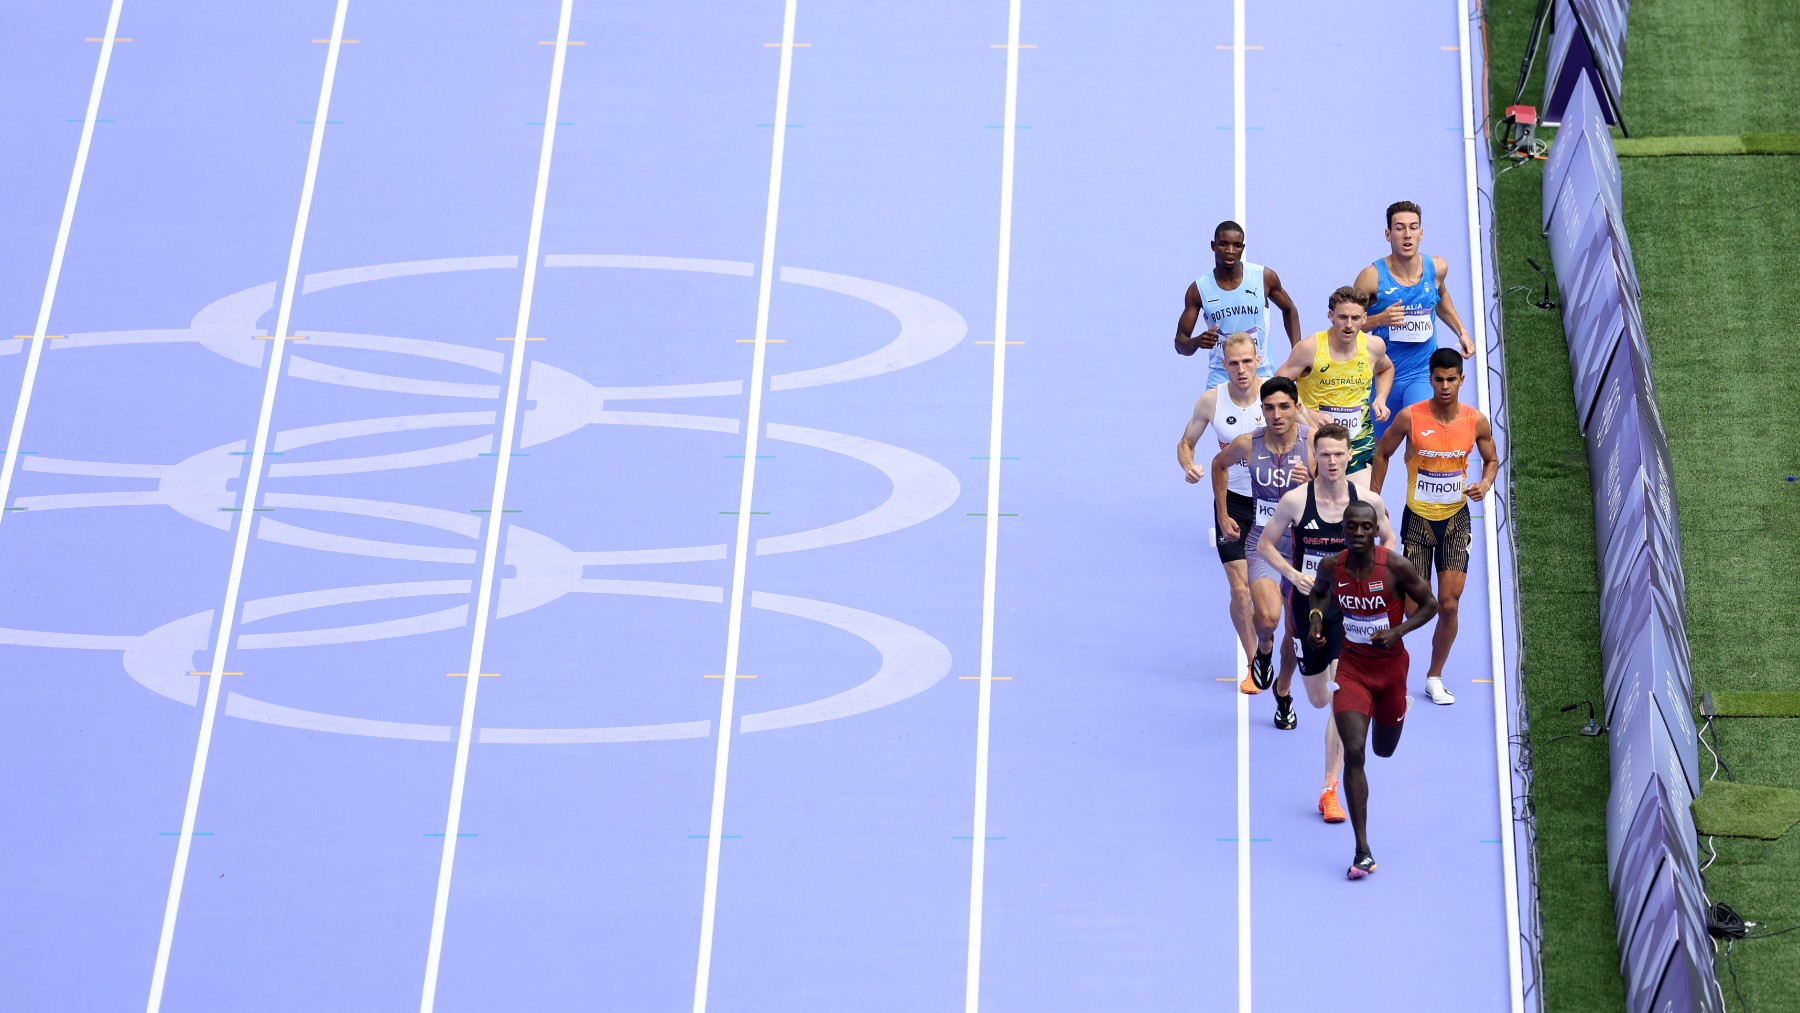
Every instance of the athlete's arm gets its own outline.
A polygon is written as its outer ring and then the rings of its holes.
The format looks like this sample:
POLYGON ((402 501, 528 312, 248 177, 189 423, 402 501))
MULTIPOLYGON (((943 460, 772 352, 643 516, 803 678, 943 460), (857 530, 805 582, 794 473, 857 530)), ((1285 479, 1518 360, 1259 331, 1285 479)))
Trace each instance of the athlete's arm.
POLYGON ((1210 328, 1197 336, 1192 335, 1193 329, 1199 322, 1203 301, 1196 282, 1191 284, 1186 292, 1184 309, 1178 321, 1175 339, 1175 350, 1181 355, 1190 356, 1200 349, 1210 349, 1219 340, 1220 336, 1216 327, 1210 328))
POLYGON ((1476 436, 1476 446, 1483 462, 1482 479, 1468 486, 1465 493, 1469 499, 1477 502, 1482 501, 1495 482, 1499 465, 1497 450, 1493 437, 1490 421, 1483 415, 1478 421, 1476 436))
MULTIPOLYGON (((1371 313, 1366 319, 1364 327, 1371 331, 1376 327, 1400 325, 1404 320, 1404 312, 1397 301, 1379 313, 1371 313)), ((1360 271, 1354 283, 1355 287, 1375 298, 1379 297, 1379 276, 1375 266, 1371 264, 1360 271)))
POLYGON ((1393 365, 1385 350, 1386 346, 1385 340, 1372 336, 1367 341, 1373 363, 1374 375, 1374 398, 1372 408, 1375 421, 1387 421, 1390 414, 1386 402, 1395 378, 1395 373, 1393 365))
POLYGON ((1406 634, 1418 628, 1437 613, 1438 603, 1429 586, 1417 573, 1403 555, 1390 551, 1387 557, 1388 580, 1399 590, 1412 598, 1417 608, 1399 627, 1377 630, 1371 635, 1371 644, 1384 648, 1394 645, 1406 634))
POLYGON ((1227 507, 1227 491, 1230 467, 1246 460, 1249 453, 1252 434, 1243 434, 1213 457, 1211 468, 1212 486, 1214 495, 1216 522, 1220 535, 1228 540, 1234 540, 1241 536, 1239 526, 1229 515, 1227 507))
POLYGON ((1325 642, 1323 630, 1323 618, 1329 604, 1335 581, 1335 556, 1330 556, 1320 561, 1309 596, 1309 640, 1316 646, 1322 646, 1325 642))
POLYGON ((1279 550, 1278 545, 1293 527, 1304 508, 1307 486, 1301 485, 1285 493, 1278 502, 1274 514, 1264 527, 1258 546, 1258 551, 1262 558, 1304 593, 1310 593, 1312 586, 1312 578, 1292 566, 1279 550))
POLYGON ((1302 339, 1293 345, 1288 356, 1276 369, 1276 375, 1297 380, 1309 374, 1316 352, 1316 341, 1312 336, 1302 339))
POLYGON ((1399 415, 1394 417, 1378 443, 1371 464, 1371 490, 1378 490, 1382 488, 1392 455, 1398 450, 1401 444, 1410 434, 1411 411, 1402 411, 1399 415))
POLYGON ((1447 265, 1443 258, 1434 256, 1433 259, 1437 274, 1439 300, 1436 309, 1436 315, 1451 327, 1458 337, 1463 358, 1471 358, 1476 350, 1473 341, 1468 337, 1458 314, 1453 305, 1448 288, 1445 284, 1447 273, 1447 265))
POLYGON ((1298 310, 1273 269, 1265 266, 1264 271, 1266 300, 1274 304, 1282 313, 1284 327, 1291 349, 1301 341, 1300 319, 1298 310))
POLYGON ((1177 447, 1178 460, 1189 484, 1198 484, 1206 475, 1206 470, 1195 464, 1193 450, 1211 422, 1216 407, 1217 387, 1209 390, 1198 399, 1192 416, 1177 447))
POLYGON ((1392 548, 1398 544, 1395 532, 1392 527, 1390 514, 1383 501, 1377 492, 1372 490, 1363 494, 1364 499, 1372 504, 1377 514, 1378 520, 1377 536, 1380 544, 1392 548))

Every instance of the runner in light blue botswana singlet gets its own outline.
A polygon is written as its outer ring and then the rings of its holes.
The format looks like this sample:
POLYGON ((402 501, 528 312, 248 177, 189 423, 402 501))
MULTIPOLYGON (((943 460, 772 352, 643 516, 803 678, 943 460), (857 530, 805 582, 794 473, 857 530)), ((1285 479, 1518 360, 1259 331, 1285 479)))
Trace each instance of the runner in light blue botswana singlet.
MULTIPOLYGON (((1224 290, 1219 287, 1212 271, 1204 272, 1195 282, 1202 298, 1201 311, 1203 330, 1216 327, 1222 338, 1241 331, 1253 335, 1261 359, 1256 375, 1267 380, 1274 375, 1276 360, 1270 347, 1267 324, 1266 291, 1263 266, 1244 261, 1242 278, 1236 289, 1224 290)), ((1223 340, 1209 351, 1209 389, 1229 381, 1224 366, 1223 340)))
MULTIPOLYGON (((1438 348, 1436 312, 1440 297, 1434 257, 1420 254, 1422 272, 1418 283, 1403 286, 1392 275, 1384 257, 1373 262, 1379 283, 1368 311, 1371 317, 1398 303, 1405 314, 1405 322, 1397 326, 1378 326, 1370 328, 1370 333, 1386 340, 1388 357, 1393 363, 1395 376, 1387 401, 1390 419, 1409 405, 1432 397, 1429 362, 1432 353, 1438 348)), ((1376 436, 1386 429, 1386 420, 1376 424, 1376 436)))

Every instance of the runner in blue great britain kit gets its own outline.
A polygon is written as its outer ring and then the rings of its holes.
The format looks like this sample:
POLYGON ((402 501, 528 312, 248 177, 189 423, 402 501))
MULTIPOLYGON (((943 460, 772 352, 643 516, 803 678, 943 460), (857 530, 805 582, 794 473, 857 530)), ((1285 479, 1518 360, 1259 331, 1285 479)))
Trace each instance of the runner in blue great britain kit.
POLYGON ((1242 226, 1232 220, 1217 225, 1210 247, 1214 257, 1214 268, 1191 283, 1186 293, 1184 309, 1178 321, 1174 345, 1178 353, 1188 357, 1200 350, 1208 350, 1209 376, 1205 386, 1215 388, 1229 380, 1224 364, 1222 337, 1240 332, 1252 334, 1260 357, 1258 375, 1265 379, 1274 375, 1275 364, 1286 357, 1285 349, 1279 356, 1273 351, 1268 333, 1267 306, 1272 302, 1282 313, 1289 349, 1301 339, 1298 311, 1273 268, 1244 261, 1245 235, 1242 226), (1206 329, 1197 335, 1194 328, 1204 322, 1206 329))
POLYGON ((1361 270, 1354 284, 1374 296, 1365 325, 1368 332, 1383 339, 1394 368, 1394 380, 1387 400, 1388 418, 1375 423, 1375 435, 1378 439, 1404 407, 1432 397, 1429 358, 1439 346, 1436 319, 1441 319, 1457 337, 1464 359, 1475 353, 1446 287, 1447 265, 1442 257, 1421 255, 1422 221, 1419 205, 1402 200, 1388 206, 1386 235, 1391 253, 1361 270))

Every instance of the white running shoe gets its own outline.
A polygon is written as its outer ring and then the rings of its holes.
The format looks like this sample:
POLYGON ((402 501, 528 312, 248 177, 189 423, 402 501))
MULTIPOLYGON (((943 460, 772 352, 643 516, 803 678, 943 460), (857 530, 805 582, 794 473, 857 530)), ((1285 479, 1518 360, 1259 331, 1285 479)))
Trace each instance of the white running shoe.
POLYGON ((1426 681, 1426 694, 1435 704, 1442 705, 1454 704, 1456 698, 1444 687, 1441 677, 1429 677, 1426 681))

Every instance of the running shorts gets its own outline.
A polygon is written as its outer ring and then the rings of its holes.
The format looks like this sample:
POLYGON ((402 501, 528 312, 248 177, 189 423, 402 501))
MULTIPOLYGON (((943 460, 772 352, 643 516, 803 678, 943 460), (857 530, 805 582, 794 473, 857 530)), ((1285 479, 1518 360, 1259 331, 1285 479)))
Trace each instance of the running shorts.
POLYGON ((1248 496, 1228 491, 1226 504, 1228 516, 1238 525, 1240 535, 1235 539, 1227 539, 1222 532, 1216 532, 1216 546, 1221 563, 1246 560, 1246 543, 1254 524, 1255 515, 1254 500, 1248 496))
POLYGON ((1404 509, 1400 536, 1405 556, 1416 572, 1424 576, 1435 563, 1435 572, 1455 571, 1467 573, 1469 561, 1469 548, 1472 536, 1471 517, 1467 502, 1450 518, 1434 521, 1419 517, 1408 508, 1404 509))
POLYGON ((1377 724, 1393 727, 1401 724, 1407 711, 1406 686, 1409 657, 1403 645, 1382 649, 1358 644, 1341 654, 1335 678, 1337 688, 1333 698, 1333 713, 1351 711, 1368 715, 1377 724))
MULTIPOLYGON (((1260 579, 1274 580, 1285 592, 1288 587, 1285 576, 1271 564, 1264 560, 1257 549, 1264 529, 1259 526, 1251 529, 1245 543, 1245 557, 1248 562, 1248 580, 1253 584, 1260 579)), ((1285 557, 1291 556, 1292 535, 1289 531, 1277 546, 1279 554, 1285 557)))
POLYGON ((1292 588, 1289 595, 1292 623, 1302 675, 1309 676, 1322 674, 1333 661, 1339 660, 1343 644, 1342 616, 1333 597, 1323 610, 1322 631, 1325 638, 1324 646, 1315 646, 1310 640, 1310 618, 1311 604, 1310 595, 1300 593, 1298 588, 1292 588))

